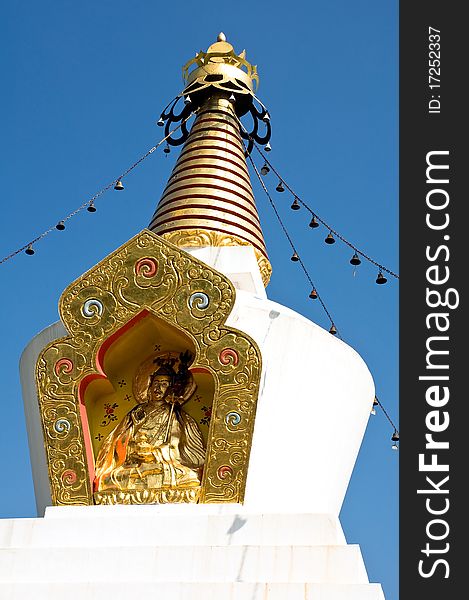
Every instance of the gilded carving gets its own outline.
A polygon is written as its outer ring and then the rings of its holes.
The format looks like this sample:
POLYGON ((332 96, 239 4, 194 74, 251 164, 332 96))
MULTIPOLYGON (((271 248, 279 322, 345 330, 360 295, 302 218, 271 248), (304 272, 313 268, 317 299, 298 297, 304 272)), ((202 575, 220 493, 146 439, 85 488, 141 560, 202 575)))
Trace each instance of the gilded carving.
MULTIPOLYGON (((234 304, 235 289, 227 278, 156 234, 144 230, 69 286, 62 295, 59 306, 62 321, 70 335, 47 345, 37 360, 36 378, 53 503, 57 505, 106 503, 199 502, 243 502, 261 370, 260 353, 254 341, 242 332, 226 327, 225 322, 234 304), (146 489, 144 484, 115 486, 110 484, 113 465, 104 459, 106 440, 119 441, 118 427, 125 431, 125 419, 137 414, 139 405, 151 416, 141 431, 151 435, 150 422, 168 422, 166 442, 170 441, 174 425, 195 421, 202 432, 204 457, 202 469, 195 459, 187 472, 184 485, 155 484, 146 489), (181 402, 154 411, 147 401, 149 377, 158 357, 170 358, 186 350, 191 352, 190 371, 202 384, 201 396, 193 390, 185 405, 192 416, 184 416, 181 402), (117 368, 111 374, 107 352, 124 340, 124 335, 132 336, 119 360, 125 365, 127 353, 148 352, 133 371, 123 375, 117 368), (161 338, 153 339, 150 328, 145 335, 148 350, 138 348, 137 326, 151 318, 152 327, 172 335, 173 354, 161 338), (90 389, 99 402, 90 402, 90 389), (96 482, 103 473, 106 485, 96 482)), ((140 481, 124 464, 120 481, 140 481)), ((143 461, 145 444, 140 440, 131 452, 143 461)), ((145 476, 156 482, 160 462, 153 470, 148 468, 145 476)), ((167 469, 177 464, 177 457, 172 456, 167 469)), ((154 443, 151 452, 156 456, 159 444, 154 443)))
MULTIPOLYGON (((198 229, 190 229, 186 230, 180 230, 161 234, 163 238, 180 247, 231 246, 250 246, 251 244, 233 235, 226 234, 222 232, 198 229)), ((271 277, 272 272, 272 268, 268 259, 256 247, 254 250, 264 286, 267 287, 271 277)))

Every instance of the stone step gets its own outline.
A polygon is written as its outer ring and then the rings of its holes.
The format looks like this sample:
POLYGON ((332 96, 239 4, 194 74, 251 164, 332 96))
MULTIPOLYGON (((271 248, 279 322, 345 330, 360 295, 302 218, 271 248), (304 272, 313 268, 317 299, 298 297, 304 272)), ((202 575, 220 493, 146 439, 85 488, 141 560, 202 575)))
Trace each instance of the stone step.
POLYGON ((155 506, 137 506, 56 507, 47 510, 45 519, 13 519, 0 521, 0 547, 12 548, 35 547, 52 548, 121 546, 124 539, 126 546, 238 546, 242 545, 273 546, 314 546, 345 545, 345 540, 338 518, 331 515, 305 514, 245 514, 241 511, 223 510, 219 513, 202 510, 198 515, 192 511, 155 506))
POLYGON ((76 583, 72 585, 68 582, 60 583, 45 583, 36 581, 29 583, 7 584, 0 583, 0 599, 5 600, 74 600, 101 600, 108 598, 115 600, 129 600, 129 598, 150 598, 154 600, 205 600, 209 598, 220 600, 385 600, 380 584, 315 584, 293 583, 180 583, 154 582, 150 583, 134 582, 76 583))
POLYGON ((225 583, 232 582, 267 583, 369 583, 359 546, 286 546, 280 547, 258 546, 207 546, 127 547, 123 536, 121 546, 93 548, 0 548, 0 583, 52 582, 56 583, 129 582, 212 582, 225 583))

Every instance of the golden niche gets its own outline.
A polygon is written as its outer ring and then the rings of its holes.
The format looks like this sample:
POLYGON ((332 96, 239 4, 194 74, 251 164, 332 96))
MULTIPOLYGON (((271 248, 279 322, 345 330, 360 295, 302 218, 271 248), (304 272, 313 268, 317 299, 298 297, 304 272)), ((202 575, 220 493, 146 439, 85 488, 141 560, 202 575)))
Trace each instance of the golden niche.
POLYGON ((182 353, 166 352, 151 361, 146 361, 138 371, 134 381, 134 395, 144 400, 133 407, 115 428, 105 438, 97 456, 94 485, 96 503, 113 503, 117 501, 156 502, 175 501, 198 502, 205 455, 205 443, 197 421, 184 409, 184 405, 195 394, 197 386, 189 369, 192 356, 188 350, 182 353), (153 367, 148 375, 149 366, 153 367))
POLYGON ((151 231, 144 230, 69 285, 60 298, 59 311, 68 335, 50 342, 40 353, 36 365, 36 383, 52 501, 53 505, 136 504, 176 502, 243 503, 261 373, 261 355, 250 335, 225 324, 235 302, 235 289, 228 278, 151 231))

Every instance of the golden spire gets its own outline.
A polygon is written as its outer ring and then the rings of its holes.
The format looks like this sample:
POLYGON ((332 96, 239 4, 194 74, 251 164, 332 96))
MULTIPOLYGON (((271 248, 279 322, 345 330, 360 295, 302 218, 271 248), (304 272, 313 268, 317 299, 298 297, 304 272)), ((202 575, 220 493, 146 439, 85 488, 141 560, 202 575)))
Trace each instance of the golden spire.
MULTIPOLYGON (((240 129, 238 118, 250 111, 255 119, 268 114, 253 107, 254 85, 258 80, 257 69, 245 60, 245 51, 237 55, 222 32, 206 52, 200 52, 182 69, 187 85, 168 112, 163 112, 162 121, 166 121, 166 132, 195 111, 197 116, 190 133, 181 128, 180 138, 167 140, 173 146, 185 143, 148 228, 180 247, 247 245, 254 248, 263 281, 267 285, 271 272, 246 162, 243 140, 246 136, 240 129), (177 115, 173 112, 176 102, 184 96, 185 108, 177 115)), ((267 123, 269 136, 271 123, 267 123)))

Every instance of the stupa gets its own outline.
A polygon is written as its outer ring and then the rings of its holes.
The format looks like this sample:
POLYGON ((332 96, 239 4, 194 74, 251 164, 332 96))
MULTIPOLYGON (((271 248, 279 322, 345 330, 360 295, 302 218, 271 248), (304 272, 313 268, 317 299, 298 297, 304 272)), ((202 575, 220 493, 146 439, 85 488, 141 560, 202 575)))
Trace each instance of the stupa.
POLYGON ((132 597, 259 599, 383 600, 382 586, 369 582, 358 545, 347 545, 338 517, 374 399, 374 384, 366 364, 353 349, 295 311, 268 299, 265 288, 272 273, 246 163, 253 141, 268 143, 270 125, 268 112, 254 97, 257 69, 220 34, 216 42, 185 66, 186 88, 160 118, 167 133, 179 123, 178 133, 168 138, 169 146, 184 145, 148 227, 69 285, 59 300, 60 319, 33 338, 21 357, 21 375, 38 515, 35 519, 13 519, 0 522, 0 597, 8 600, 111 597, 115 600, 132 597), (247 133, 238 120, 249 111, 253 117, 254 129, 247 133), (195 112, 195 120, 189 131, 186 120, 195 112))

